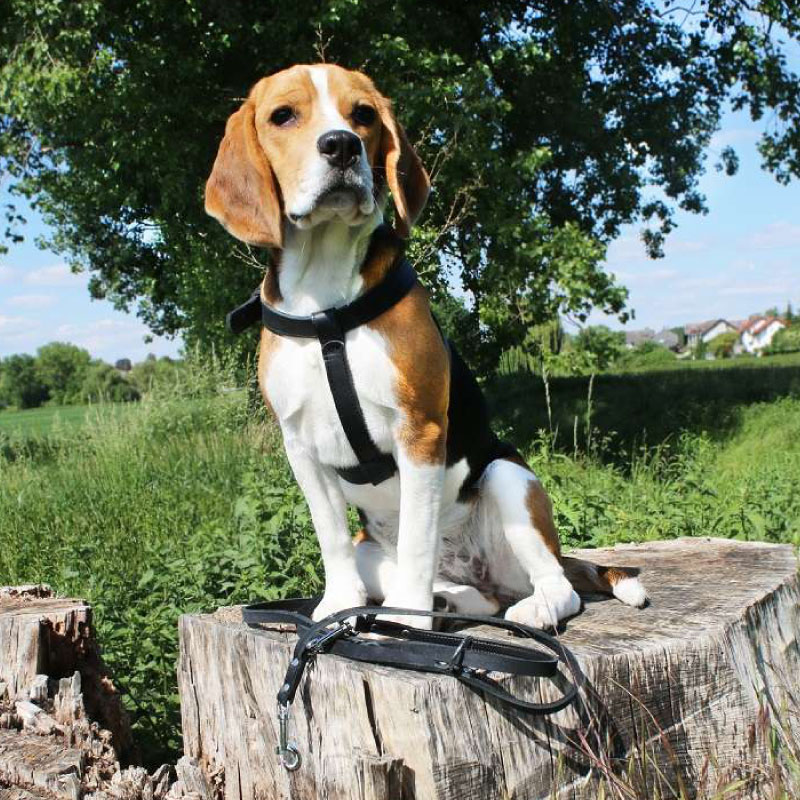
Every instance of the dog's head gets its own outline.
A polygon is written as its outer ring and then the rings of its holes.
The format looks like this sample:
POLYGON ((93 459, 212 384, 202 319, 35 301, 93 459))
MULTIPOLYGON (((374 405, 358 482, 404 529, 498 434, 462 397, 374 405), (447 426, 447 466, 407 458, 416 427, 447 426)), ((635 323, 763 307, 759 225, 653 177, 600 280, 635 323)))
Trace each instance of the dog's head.
POLYGON ((405 237, 426 203, 430 185, 427 174, 393 113, 391 105, 365 74, 323 64, 314 66, 298 65, 265 78, 255 85, 241 108, 230 117, 205 192, 205 209, 234 236, 250 244, 281 248, 285 223, 305 229, 335 218, 349 225, 359 225, 371 216, 390 189, 396 211, 396 229, 405 237))

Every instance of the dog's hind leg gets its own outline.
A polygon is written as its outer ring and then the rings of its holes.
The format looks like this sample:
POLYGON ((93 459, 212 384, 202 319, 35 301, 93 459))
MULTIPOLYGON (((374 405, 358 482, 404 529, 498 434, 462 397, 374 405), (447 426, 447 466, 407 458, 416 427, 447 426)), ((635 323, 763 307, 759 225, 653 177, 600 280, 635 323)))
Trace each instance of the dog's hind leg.
MULTIPOLYGON (((367 538, 362 538, 356 545, 356 563, 359 574, 366 588, 369 598, 377 602, 382 602, 395 579, 397 566, 395 561, 386 552, 380 544, 367 538)), ((442 599, 450 611, 467 614, 492 615, 500 608, 498 602, 493 598, 484 597, 475 587, 437 578, 433 585, 434 597, 442 599)))
POLYGON ((502 537, 507 547, 498 542, 498 550, 511 556, 505 566, 495 564, 493 574, 503 589, 523 598, 508 609, 505 615, 507 619, 542 628, 556 627, 559 621, 575 614, 580 610, 580 598, 565 575, 561 562, 559 541, 553 520, 549 498, 535 475, 526 467, 514 461, 498 458, 488 466, 482 479, 481 490, 484 502, 488 500, 497 516, 502 537))

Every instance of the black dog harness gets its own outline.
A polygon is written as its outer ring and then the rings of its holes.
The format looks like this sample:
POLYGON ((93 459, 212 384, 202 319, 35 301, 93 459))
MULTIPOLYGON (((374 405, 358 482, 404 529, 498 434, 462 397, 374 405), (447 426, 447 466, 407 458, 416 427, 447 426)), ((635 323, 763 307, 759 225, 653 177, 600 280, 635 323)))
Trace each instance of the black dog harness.
POLYGON ((278 696, 279 742, 276 751, 283 766, 292 772, 301 765, 300 753, 288 738, 289 709, 308 663, 319 654, 331 654, 357 661, 431 673, 450 675, 477 692, 520 711, 540 715, 552 714, 564 709, 576 699, 581 672, 573 655, 556 638, 526 625, 494 617, 443 612, 369 606, 346 609, 315 623, 310 617, 319 598, 301 598, 253 604, 243 608, 243 621, 251 627, 289 623, 296 626, 298 639, 278 696), (530 639, 550 652, 505 641, 447 632, 423 630, 380 619, 379 614, 426 616, 449 622, 493 626, 530 639), (535 703, 514 697, 499 682, 489 677, 488 672, 552 679, 559 677, 563 692, 560 698, 551 702, 535 703), (364 634, 380 634, 384 639, 369 638, 364 634), (559 673, 559 663, 565 667, 564 673, 559 673))
POLYGON ((265 327, 277 335, 301 338, 317 338, 320 342, 328 383, 338 415, 346 436, 358 460, 357 466, 340 468, 335 471, 349 483, 378 485, 396 473, 397 467, 394 456, 380 451, 369 433, 355 388, 347 356, 345 341, 346 333, 380 316, 406 296, 416 283, 416 273, 405 258, 396 263, 382 281, 347 305, 326 309, 307 316, 293 316, 277 310, 263 301, 260 296, 260 289, 255 291, 249 300, 228 314, 226 320, 228 330, 237 335, 260 320, 265 327))

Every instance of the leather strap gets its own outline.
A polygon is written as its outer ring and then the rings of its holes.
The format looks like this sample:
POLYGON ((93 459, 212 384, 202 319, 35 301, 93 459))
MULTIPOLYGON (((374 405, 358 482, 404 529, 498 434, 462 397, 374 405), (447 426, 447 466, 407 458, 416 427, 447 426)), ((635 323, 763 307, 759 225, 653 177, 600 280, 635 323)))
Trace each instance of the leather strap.
POLYGON ((343 430, 358 460, 358 465, 336 469, 338 475, 350 483, 361 485, 369 483, 377 486, 397 472, 397 465, 393 456, 379 450, 369 432, 353 381, 346 350, 346 333, 380 316, 406 296, 416 283, 416 273, 404 257, 389 272, 382 281, 347 305, 323 310, 308 316, 293 316, 280 311, 261 300, 260 290, 256 290, 248 301, 230 312, 226 318, 227 327, 233 333, 239 333, 258 321, 260 315, 263 326, 278 335, 299 338, 317 338, 321 346, 328 384, 343 430))
MULTIPOLYGON (((346 333, 379 317, 407 295, 416 283, 416 272, 404 257, 390 270, 381 282, 368 290, 348 304, 318 312, 332 315, 336 318, 342 331, 346 333)), ((299 338, 316 338, 317 331, 311 316, 298 316, 287 314, 274 308, 260 300, 262 324, 277 335, 299 338)))
POLYGON ((378 485, 398 471, 394 456, 380 452, 369 432, 355 388, 346 353, 345 334, 335 310, 325 310, 311 315, 311 321, 320 344, 328 382, 336 410, 346 436, 359 462, 357 466, 338 471, 341 476, 353 483, 378 485))
POLYGON ((513 696, 501 685, 484 673, 493 671, 538 678, 556 678, 559 662, 566 667, 568 677, 579 681, 581 673, 573 655, 554 637, 528 626, 494 617, 371 606, 357 607, 344 610, 315 623, 310 618, 319 598, 298 598, 290 600, 252 604, 243 608, 243 621, 250 626, 281 623, 295 625, 299 637, 278 697, 279 704, 285 706, 292 702, 307 663, 320 653, 333 654, 357 661, 433 673, 452 675, 465 684, 519 710, 536 714, 551 714, 563 709, 577 698, 577 686, 567 680, 567 688, 561 698, 547 703, 532 703, 513 696), (487 625, 504 629, 533 640, 548 651, 470 635, 423 630, 380 619, 379 614, 427 616, 452 622, 487 625), (381 634, 382 639, 364 638, 364 633, 381 634), (355 627, 349 623, 354 618, 355 627))

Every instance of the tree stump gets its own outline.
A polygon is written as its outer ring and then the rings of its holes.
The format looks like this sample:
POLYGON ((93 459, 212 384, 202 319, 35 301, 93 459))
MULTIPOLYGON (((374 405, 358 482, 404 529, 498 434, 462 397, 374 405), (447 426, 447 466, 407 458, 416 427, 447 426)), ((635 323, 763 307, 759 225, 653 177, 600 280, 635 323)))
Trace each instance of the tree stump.
MULTIPOLYGON (((126 762, 136 757, 127 717, 122 708, 119 696, 101 659, 93 633, 91 607, 82 600, 55 597, 48 586, 29 585, 16 587, 0 587, 0 712, 4 711, 4 703, 18 712, 32 701, 41 702, 48 698, 48 680, 70 679, 77 673, 83 680, 81 703, 85 703, 89 715, 112 734, 117 754, 126 762)), ((63 709, 63 715, 68 715, 69 709, 63 709)))
MULTIPOLYGON (((452 678, 357 664, 334 656, 320 656, 305 675, 291 712, 290 737, 303 755, 300 769, 290 774, 279 765, 274 752, 277 741, 276 696, 294 645, 295 635, 276 628, 251 629, 243 625, 239 608, 181 617, 179 674, 185 754, 198 760, 205 773, 223 784, 228 800, 347 798, 372 800, 469 800, 597 797, 599 780, 623 782, 650 797, 667 797, 683 788, 688 798, 741 777, 741 794, 757 792, 758 773, 773 725, 800 736, 796 705, 800 678, 800 619, 797 565, 791 546, 708 539, 684 539, 576 553, 599 563, 639 567, 652 602, 645 610, 630 609, 615 601, 591 602, 566 626, 561 638, 577 657, 582 670, 581 703, 550 717, 533 717, 511 711, 471 691, 452 678)), ((499 678, 517 695, 535 700, 552 699, 559 689, 549 680, 499 678)), ((476 629, 478 635, 504 635, 476 629)))

